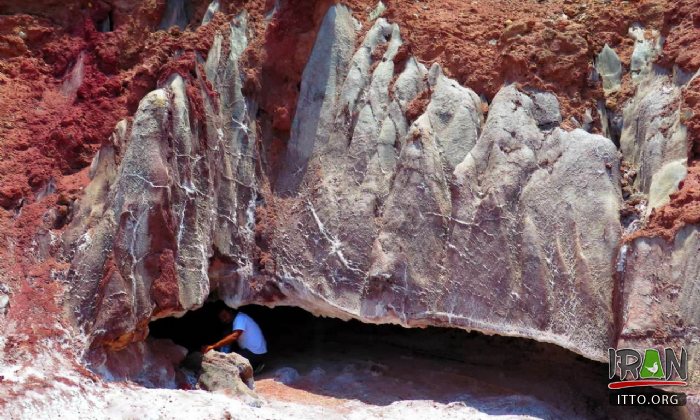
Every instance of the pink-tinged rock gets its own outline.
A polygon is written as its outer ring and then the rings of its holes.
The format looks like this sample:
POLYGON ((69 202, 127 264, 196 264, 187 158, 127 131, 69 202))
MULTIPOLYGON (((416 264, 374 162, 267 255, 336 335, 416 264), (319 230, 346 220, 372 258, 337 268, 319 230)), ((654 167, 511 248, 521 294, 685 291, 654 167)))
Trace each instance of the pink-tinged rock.
POLYGON ((671 244, 659 238, 640 238, 631 243, 626 254, 626 262, 620 285, 621 300, 618 348, 630 347, 638 349, 671 347, 679 352, 682 346, 688 351, 688 366, 691 385, 697 390, 697 379, 700 374, 700 365, 697 360, 700 355, 700 295, 696 292, 700 282, 700 231, 694 225, 682 229, 671 244))
POLYGON ((92 369, 110 380, 119 381, 129 380, 150 388, 165 388, 176 389, 178 384, 176 370, 187 354, 187 349, 175 344, 170 340, 150 338, 144 341, 129 344, 124 348, 118 351, 106 351, 100 347, 88 354, 87 361, 92 369))
POLYGON ((146 95, 141 102, 132 123, 119 122, 112 137, 101 149, 91 167, 92 181, 78 206, 76 218, 65 235, 65 240, 73 254, 69 279, 72 288, 69 304, 80 324, 90 336, 92 344, 119 350, 146 337, 148 323, 152 318, 181 314, 202 305, 210 292, 209 259, 214 255, 228 263, 229 272, 252 273, 253 207, 257 198, 255 171, 255 124, 248 113, 255 113, 254 102, 248 103, 241 93, 242 82, 237 61, 246 44, 246 17, 242 14, 232 25, 229 33, 216 35, 206 60, 202 59, 196 77, 186 80, 174 74, 158 89, 146 95), (205 112, 201 115, 192 110, 199 107, 205 112))

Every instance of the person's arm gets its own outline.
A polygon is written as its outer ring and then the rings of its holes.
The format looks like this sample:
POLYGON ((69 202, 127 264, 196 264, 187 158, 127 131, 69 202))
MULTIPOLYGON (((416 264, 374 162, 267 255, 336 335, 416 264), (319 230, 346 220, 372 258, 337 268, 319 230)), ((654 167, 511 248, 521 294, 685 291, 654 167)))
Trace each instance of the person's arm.
POLYGON ((202 353, 206 353, 211 350, 220 348, 225 345, 230 344, 236 341, 240 336, 242 332, 241 330, 236 330, 219 341, 211 345, 202 347, 202 353))

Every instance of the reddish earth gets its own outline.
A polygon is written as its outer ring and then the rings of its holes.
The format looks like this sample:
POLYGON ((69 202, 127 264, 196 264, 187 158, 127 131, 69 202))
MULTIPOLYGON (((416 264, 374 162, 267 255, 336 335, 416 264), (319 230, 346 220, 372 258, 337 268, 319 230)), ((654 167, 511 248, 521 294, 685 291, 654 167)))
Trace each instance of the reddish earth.
MULTIPOLYGON (((60 318, 60 280, 68 267, 67 256, 56 240, 71 217, 73 205, 87 183, 87 168, 99 145, 107 140, 117 121, 132 116, 142 96, 174 71, 190 79, 196 54, 206 54, 216 30, 223 30, 237 12, 246 8, 254 36, 243 58, 247 94, 256 96, 260 105, 260 127, 270 130, 268 165, 274 170, 288 135, 295 109, 301 74, 313 44, 318 25, 332 0, 282 0, 279 12, 266 25, 265 14, 276 3, 271 0, 238 0, 222 3, 223 11, 207 26, 196 28, 209 1, 192 0, 192 17, 186 30, 157 31, 166 0, 84 1, 47 0, 24 2, 0 0, 0 223, 0 274, 2 281, 13 290, 8 319, 33 321, 18 323, 34 330, 29 336, 57 334, 52 317, 60 318), (95 28, 109 15, 114 31, 101 33, 95 28), (83 66, 82 82, 72 85, 71 79, 80 61, 83 66)), ((632 21, 661 29, 668 39, 660 64, 670 69, 674 64, 689 72, 700 67, 700 14, 697 1, 650 0, 638 2, 513 0, 481 1, 443 0, 426 2, 387 0, 385 17, 400 24, 406 44, 400 57, 416 56, 427 65, 438 61, 446 73, 490 100, 505 81, 552 90, 558 95, 565 117, 580 117, 602 97, 601 85, 588 81, 594 55, 608 42, 627 63, 633 46, 626 32, 632 21)), ((692 145, 690 174, 669 205, 657 211, 642 234, 672 237, 681 225, 700 222, 700 81, 687 86, 684 96, 685 119, 692 145)), ((346 1, 367 30, 367 16, 377 3, 367 0, 346 1)), ((609 103, 620 104, 630 91, 628 87, 609 103)), ((166 307, 170 296, 155 285, 155 293, 160 294, 166 307)), ((272 264, 261 249, 261 266, 272 264)), ((272 214, 258 220, 274 221, 272 214)), ((164 268, 163 277, 173 274, 164 268)), ((170 261, 158 261, 165 268, 170 261)))
POLYGON ((650 216, 646 227, 630 236, 629 240, 646 236, 658 236, 672 242, 676 234, 683 226, 695 224, 700 224, 700 162, 695 161, 689 166, 687 178, 679 183, 679 191, 671 194, 669 203, 661 208, 653 210, 650 216))
POLYGON ((448 0, 439 2, 388 2, 390 19, 399 21, 402 27, 402 36, 408 40, 410 51, 428 64, 436 62, 443 66, 445 73, 490 100, 504 83, 513 82, 557 92, 565 116, 575 116, 580 122, 586 108, 594 109, 596 100, 602 98, 602 89, 588 82, 594 56, 606 42, 621 54, 622 58, 631 54, 632 42, 626 35, 630 23, 637 20, 646 22, 654 19, 642 14, 635 4, 617 4, 614 8, 609 4, 593 1, 581 2, 559 1, 518 1, 466 2, 458 0, 448 0))

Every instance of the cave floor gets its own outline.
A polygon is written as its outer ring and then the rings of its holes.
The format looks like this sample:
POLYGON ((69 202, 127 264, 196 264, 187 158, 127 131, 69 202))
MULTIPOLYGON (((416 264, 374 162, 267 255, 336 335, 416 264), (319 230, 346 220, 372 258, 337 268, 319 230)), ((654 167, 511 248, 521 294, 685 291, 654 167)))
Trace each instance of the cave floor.
MULTIPOLYGON (((635 418, 642 419, 678 417, 678 410, 651 407, 618 407, 608 404, 608 364, 592 361, 555 345, 519 338, 487 335, 451 328, 404 328, 394 325, 375 325, 315 316, 298 308, 286 307, 268 308, 249 304, 241 309, 259 324, 267 340, 268 353, 264 371, 255 376, 256 392, 272 406, 287 404, 352 418, 360 413, 375 416, 402 417, 407 409, 434 409, 440 417, 467 414, 467 418, 499 416, 523 418, 635 418)), ((214 302, 180 319, 165 319, 152 324, 154 337, 172 339, 191 350, 215 341, 231 327, 220 324, 216 316, 222 304, 214 302)))
MULTIPOLYGON (((4 377, 0 384, 0 408, 6 401, 10 412, 37 413, 33 418, 44 418, 41 413, 54 412, 72 419, 118 418, 161 419, 235 418, 240 419, 343 419, 390 418, 394 419, 425 418, 475 419, 499 418, 584 419, 623 419, 682 418, 679 412, 652 407, 615 407, 608 404, 606 364, 590 361, 558 346, 520 338, 492 336, 450 328, 408 329, 390 325, 371 325, 358 322, 315 317, 303 311, 286 308, 271 309, 250 307, 244 309, 259 322, 267 338, 269 354, 265 370, 256 377, 256 390, 263 400, 259 407, 221 392, 141 387, 130 381, 103 381, 84 370, 76 369, 79 359, 64 342, 39 353, 13 348, 14 368, 0 370, 4 377)), ((220 330, 215 321, 198 319, 191 323, 184 317, 172 320, 160 333, 180 340, 211 326, 212 334, 220 330)), ((192 350, 199 348, 205 335, 190 343, 192 350)))
MULTIPOLYGON (((377 337, 377 342, 360 341, 360 335, 336 336, 303 349, 293 348, 278 349, 265 368, 256 378, 256 391, 268 401, 285 402, 325 408, 338 415, 349 415, 356 410, 371 407, 385 408, 395 403, 411 401, 422 406, 429 404, 447 409, 467 409, 478 415, 526 418, 668 418, 673 414, 626 407, 609 406, 605 379, 601 381, 600 366, 582 358, 571 358, 569 353, 563 351, 527 353, 533 349, 514 349, 513 357, 507 355, 509 349, 495 348, 490 337, 477 337, 470 340, 465 349, 473 358, 469 361, 442 357, 402 345, 388 344, 392 337, 377 337)), ((514 341, 514 346, 519 348, 520 342, 514 341)))
POLYGON ((354 403, 376 406, 386 406, 395 402, 408 400, 434 402, 469 406, 490 415, 528 415, 545 418, 552 411, 550 406, 531 396, 514 396, 514 392, 496 384, 482 382, 473 371, 474 367, 463 363, 415 354, 399 354, 389 346, 374 347, 370 350, 350 346, 335 346, 331 349, 326 349, 323 356, 306 353, 286 354, 283 360, 267 362, 265 370, 256 378, 256 391, 266 399, 327 407, 340 414, 348 414, 355 409, 354 403), (295 378, 288 368, 294 369, 300 375, 295 378))

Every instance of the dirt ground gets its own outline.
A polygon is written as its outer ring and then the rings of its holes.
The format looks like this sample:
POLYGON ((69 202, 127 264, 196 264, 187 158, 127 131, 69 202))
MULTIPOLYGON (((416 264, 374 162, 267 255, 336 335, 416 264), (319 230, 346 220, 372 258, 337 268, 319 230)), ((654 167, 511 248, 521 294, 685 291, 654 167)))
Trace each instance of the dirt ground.
POLYGON ((450 406, 466 406, 488 415, 531 416, 537 418, 657 418, 683 418, 674 410, 660 411, 610 406, 608 400, 606 364, 593 362, 556 347, 527 340, 471 334, 455 330, 407 330, 397 327, 363 326, 359 329, 343 330, 341 322, 331 325, 316 326, 313 338, 302 341, 273 340, 269 348, 270 357, 263 372, 256 378, 256 390, 265 399, 328 408, 340 413, 348 413, 360 406, 385 407, 400 401, 419 401, 450 406))

